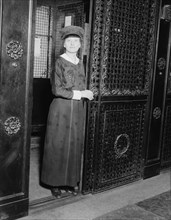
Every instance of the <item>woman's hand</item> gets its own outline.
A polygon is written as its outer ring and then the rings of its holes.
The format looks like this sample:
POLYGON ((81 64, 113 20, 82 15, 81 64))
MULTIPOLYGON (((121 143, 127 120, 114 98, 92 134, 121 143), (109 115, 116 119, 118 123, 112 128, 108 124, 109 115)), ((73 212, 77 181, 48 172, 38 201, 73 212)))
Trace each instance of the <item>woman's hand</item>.
POLYGON ((82 98, 86 98, 90 100, 93 100, 94 98, 93 92, 90 90, 85 90, 81 91, 81 94, 82 98))

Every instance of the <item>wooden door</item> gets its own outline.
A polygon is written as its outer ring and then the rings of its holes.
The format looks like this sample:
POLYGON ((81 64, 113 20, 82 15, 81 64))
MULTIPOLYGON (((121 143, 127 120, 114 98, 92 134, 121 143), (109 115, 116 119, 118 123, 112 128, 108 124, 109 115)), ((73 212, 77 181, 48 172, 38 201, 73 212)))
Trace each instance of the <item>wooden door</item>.
POLYGON ((15 219, 27 215, 29 202, 28 194, 29 172, 29 156, 30 134, 32 99, 31 85, 32 83, 32 45, 32 28, 33 10, 35 1, 31 0, 0 0, 0 43, 1 53, 0 58, 1 62, 0 71, 0 219, 15 219))

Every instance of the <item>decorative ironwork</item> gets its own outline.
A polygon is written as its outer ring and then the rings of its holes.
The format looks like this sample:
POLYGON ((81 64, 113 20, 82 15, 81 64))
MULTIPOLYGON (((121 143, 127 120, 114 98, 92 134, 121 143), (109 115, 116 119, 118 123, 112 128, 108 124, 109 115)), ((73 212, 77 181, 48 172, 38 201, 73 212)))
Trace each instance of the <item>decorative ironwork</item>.
POLYGON ((13 117, 9 117, 4 123, 4 128, 6 132, 8 135, 12 135, 18 133, 19 129, 20 131, 21 125, 19 118, 12 116, 13 117))
POLYGON ((90 81, 90 89, 93 91, 94 95, 98 95, 99 94, 100 78, 100 68, 102 57, 102 53, 104 52, 100 50, 104 49, 102 47, 103 23, 104 24, 103 18, 104 16, 104 1, 102 0, 98 0, 97 2, 96 0, 96 5, 95 12, 96 12, 94 21, 93 40, 93 52, 92 63, 91 65, 92 67, 90 81))
POLYGON ((6 52, 10 58, 17 60, 18 59, 22 57, 23 55, 23 48, 20 42, 18 41, 13 40, 9 42, 6 47, 6 52))
POLYGON ((153 112, 153 116, 155 119, 159 119, 161 116, 161 109, 159 107, 155 107, 157 108, 154 108, 153 112))
POLYGON ((93 57, 92 62, 92 66, 90 80, 90 87, 96 95, 100 94, 104 96, 119 95, 123 96, 128 95, 134 96, 137 95, 147 95, 149 88, 149 80, 151 75, 155 41, 155 34, 156 16, 158 7, 156 7, 156 1, 152 0, 142 0, 138 1, 134 0, 117 1, 105 0, 98 0, 96 3, 94 27, 93 57))
POLYGON ((157 65, 159 69, 160 70, 161 70, 165 69, 166 65, 166 60, 163 58, 159 58, 157 64, 157 65))
POLYGON ((130 140, 129 135, 125 134, 122 134, 118 135, 114 143, 114 146, 115 152, 118 158, 124 155, 127 151, 130 145, 130 140), (120 141, 122 140, 120 139, 125 139, 125 140, 120 141), (126 145, 124 148, 123 145, 126 145), (126 143, 125 142, 126 139, 126 143))
POLYGON ((96 123, 97 117, 98 103, 91 102, 89 103, 88 122, 88 132, 86 140, 87 140, 87 146, 85 150, 85 156, 84 161, 88 161, 84 163, 83 186, 83 193, 92 191, 92 188, 94 180, 94 161, 95 161, 94 157, 95 157, 94 153, 96 138, 96 123))
POLYGON ((88 114, 86 144, 84 163, 83 182, 83 193, 92 191, 95 192, 109 188, 116 187, 141 178, 142 164, 142 150, 146 105, 146 101, 137 101, 138 97, 130 97, 133 102, 128 100, 126 96, 140 96, 149 94, 149 86, 151 79, 155 51, 156 35, 156 29, 158 20, 159 8, 159 1, 153 0, 124 0, 120 1, 114 0, 95 0, 94 5, 93 34, 91 67, 90 72, 90 89, 99 97, 98 101, 92 101, 88 108, 88 114), (119 152, 119 145, 121 140, 125 140, 124 147, 119 152), (116 96, 124 96, 121 101, 119 97, 115 99, 116 96), (121 134, 129 135, 124 137, 121 134))
POLYGON ((128 103, 105 103, 105 102, 101 104, 100 111, 99 125, 98 130, 98 134, 96 146, 96 154, 94 157, 95 170, 94 177, 94 191, 98 191, 109 186, 116 186, 121 185, 127 182, 137 179, 141 177, 142 148, 142 144, 144 128, 145 104, 137 103, 132 104, 128 103), (126 147, 120 150, 119 144, 126 147), (112 144, 115 143, 115 146, 112 144))

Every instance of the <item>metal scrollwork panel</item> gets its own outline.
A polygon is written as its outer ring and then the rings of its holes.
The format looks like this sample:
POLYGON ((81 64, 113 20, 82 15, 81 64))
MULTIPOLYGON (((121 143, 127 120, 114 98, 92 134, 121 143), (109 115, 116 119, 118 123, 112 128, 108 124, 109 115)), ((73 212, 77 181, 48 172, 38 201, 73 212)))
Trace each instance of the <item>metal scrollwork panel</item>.
POLYGON ((98 103, 92 102, 91 101, 89 108, 89 117, 87 125, 87 136, 86 141, 87 139, 87 145, 85 149, 84 156, 84 161, 87 161, 84 163, 83 182, 83 193, 92 191, 92 187, 94 179, 94 160, 95 162, 94 155, 95 157, 94 153, 96 138, 96 125, 97 115, 98 103))
POLYGON ((96 14, 95 15, 94 25, 93 36, 93 48, 92 67, 90 79, 90 88, 96 96, 99 92, 100 76, 100 71, 101 59, 102 59, 101 55, 102 43, 103 26, 104 22, 103 20, 104 12, 104 0, 98 0, 97 2, 96 0, 95 10, 96 14))
POLYGON ((98 191, 104 188, 112 186, 117 186, 136 179, 141 178, 142 153, 142 149, 145 115, 145 103, 136 103, 132 104, 124 103, 102 103, 101 108, 99 126, 99 131, 97 139, 96 154, 96 158, 94 158, 94 164, 96 164, 95 177, 95 191, 98 191))
POLYGON ((93 47, 93 54, 92 65, 90 80, 90 87, 97 96, 100 90, 102 96, 121 95, 121 96, 128 95, 134 96, 137 95, 147 95, 149 90, 149 81, 152 69, 155 40, 155 28, 157 21, 158 6, 156 0, 139 0, 141 1, 133 0, 121 1, 101 0, 96 1, 94 28, 93 36, 94 40, 93 47))
POLYGON ((13 40, 9 42, 6 47, 6 52, 9 57, 15 60, 16 60, 22 57, 23 55, 23 48, 20 42, 15 40, 13 40))

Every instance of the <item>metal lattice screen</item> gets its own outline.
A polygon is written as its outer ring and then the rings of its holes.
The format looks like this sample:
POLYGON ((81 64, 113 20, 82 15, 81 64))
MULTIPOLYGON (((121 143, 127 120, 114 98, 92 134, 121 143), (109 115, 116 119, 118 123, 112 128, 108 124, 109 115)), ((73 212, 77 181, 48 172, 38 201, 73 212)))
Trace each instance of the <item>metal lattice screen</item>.
POLYGON ((150 78, 153 73, 153 64, 154 60, 159 9, 159 2, 155 0, 97 0, 94 5, 95 12, 93 20, 92 43, 92 48, 90 66, 90 88, 98 98, 89 104, 88 109, 87 134, 86 138, 85 163, 83 174, 83 193, 92 192, 97 192, 107 188, 119 186, 141 178, 143 157, 142 158, 145 118, 146 106, 149 93, 150 78))
POLYGON ((34 77, 37 78, 48 78, 50 74, 51 70, 51 66, 52 44, 52 36, 53 16, 53 9, 49 6, 41 6, 36 8, 36 16, 35 35, 35 47, 34 66, 34 77))
POLYGON ((144 126, 145 104, 121 104, 105 103, 101 105, 100 113, 99 130, 99 136, 97 152, 98 158, 98 163, 96 167, 95 188, 97 191, 112 185, 115 186, 123 184, 129 181, 134 180, 141 177, 141 173, 142 143, 142 137, 144 126))
POLYGON ((151 28, 155 22, 155 10, 157 1, 153 0, 116 0, 112 1, 110 0, 102 1, 96 1, 96 10, 94 32, 94 46, 92 66, 91 84, 91 88, 97 95, 99 92, 99 85, 100 87, 100 91, 102 96, 111 95, 147 95, 149 83, 149 76, 151 73, 151 62, 153 53, 152 52, 154 45, 153 30, 151 28))

